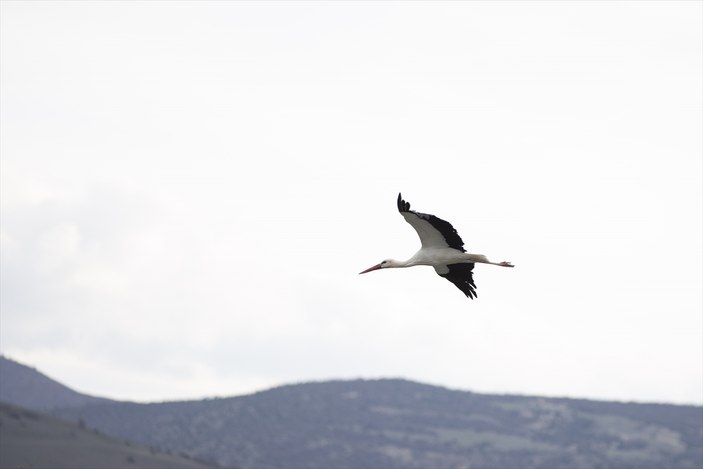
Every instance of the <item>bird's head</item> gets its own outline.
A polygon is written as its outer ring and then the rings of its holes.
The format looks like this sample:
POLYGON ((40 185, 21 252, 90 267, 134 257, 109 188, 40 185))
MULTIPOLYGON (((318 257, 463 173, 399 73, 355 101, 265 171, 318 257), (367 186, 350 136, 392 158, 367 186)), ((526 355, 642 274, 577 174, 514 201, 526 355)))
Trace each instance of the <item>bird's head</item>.
POLYGON ((388 259, 384 260, 380 263, 373 266, 359 273, 362 274, 367 273, 372 271, 396 266, 397 261, 396 261, 392 259, 388 259))

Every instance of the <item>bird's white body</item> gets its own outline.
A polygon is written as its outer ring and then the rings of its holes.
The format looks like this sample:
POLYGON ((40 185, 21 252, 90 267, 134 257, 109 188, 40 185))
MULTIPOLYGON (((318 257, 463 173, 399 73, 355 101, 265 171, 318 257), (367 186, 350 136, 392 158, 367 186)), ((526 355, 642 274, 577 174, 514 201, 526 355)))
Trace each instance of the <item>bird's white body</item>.
POLYGON ((404 261, 400 261, 392 259, 386 260, 390 265, 383 267, 409 267, 421 265, 437 267, 442 267, 450 264, 459 263, 491 263, 484 255, 465 253, 452 248, 436 247, 424 247, 419 250, 410 258, 404 261))
POLYGON ((402 261, 387 259, 376 265, 361 272, 361 274, 384 268, 402 268, 420 265, 433 266, 437 274, 450 281, 455 285, 468 297, 473 299, 476 295, 472 272, 475 263, 491 264, 506 267, 514 267, 508 262, 493 263, 489 261, 485 255, 466 253, 463 247, 463 241, 451 224, 435 216, 417 212, 410 210, 410 204, 403 200, 400 193, 397 200, 398 210, 408 223, 416 230, 423 246, 409 260, 402 261))

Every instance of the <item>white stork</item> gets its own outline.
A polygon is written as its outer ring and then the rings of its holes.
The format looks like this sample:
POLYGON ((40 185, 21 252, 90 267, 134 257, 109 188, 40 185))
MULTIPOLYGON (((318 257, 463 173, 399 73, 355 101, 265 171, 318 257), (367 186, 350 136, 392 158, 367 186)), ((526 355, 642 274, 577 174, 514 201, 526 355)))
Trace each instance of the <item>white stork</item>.
POLYGON ((399 268, 420 265, 428 265, 434 267, 437 274, 453 283, 468 297, 472 299, 477 296, 472 274, 475 263, 483 263, 506 267, 514 267, 511 263, 507 262, 494 263, 489 261, 484 255, 466 253, 462 239, 450 223, 433 215, 421 213, 410 210, 410 204, 402 199, 400 192, 397 201, 398 210, 405 219, 417 232, 421 241, 421 249, 406 261, 387 259, 359 273, 361 274, 385 268, 399 268))

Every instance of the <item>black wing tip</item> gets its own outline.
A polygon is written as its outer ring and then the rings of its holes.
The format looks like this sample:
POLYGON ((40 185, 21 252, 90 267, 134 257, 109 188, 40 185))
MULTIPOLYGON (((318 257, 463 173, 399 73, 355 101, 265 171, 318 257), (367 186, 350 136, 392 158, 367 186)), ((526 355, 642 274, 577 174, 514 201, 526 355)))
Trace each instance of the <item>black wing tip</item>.
POLYGON ((397 203, 398 209, 401 213, 410 211, 410 204, 402 199, 402 197, 401 193, 398 194, 397 203))
POLYGON ((460 263, 456 264, 452 264, 448 265, 449 271, 445 274, 440 274, 440 276, 448 280, 452 283, 468 298, 473 300, 473 299, 477 298, 476 285, 473 279, 472 271, 474 267, 474 263, 460 263))
POLYGON ((475 286, 473 286, 465 284, 456 283, 452 282, 461 292, 465 294, 466 297, 472 300, 476 298, 477 298, 477 293, 475 290, 475 286))
POLYGON ((469 299, 473 299, 477 298, 476 286, 475 285, 472 278, 465 283, 459 284, 455 284, 469 299))

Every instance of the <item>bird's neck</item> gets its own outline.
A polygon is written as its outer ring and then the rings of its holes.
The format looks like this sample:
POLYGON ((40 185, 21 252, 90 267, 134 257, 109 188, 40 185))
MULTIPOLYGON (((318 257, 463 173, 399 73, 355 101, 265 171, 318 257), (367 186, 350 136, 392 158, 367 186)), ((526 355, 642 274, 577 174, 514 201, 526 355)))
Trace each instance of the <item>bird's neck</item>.
POLYGON ((395 268, 402 268, 409 267, 415 265, 417 265, 412 262, 412 257, 411 259, 405 260, 400 260, 390 259, 388 267, 395 268))

